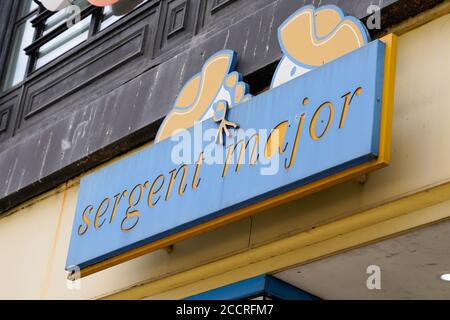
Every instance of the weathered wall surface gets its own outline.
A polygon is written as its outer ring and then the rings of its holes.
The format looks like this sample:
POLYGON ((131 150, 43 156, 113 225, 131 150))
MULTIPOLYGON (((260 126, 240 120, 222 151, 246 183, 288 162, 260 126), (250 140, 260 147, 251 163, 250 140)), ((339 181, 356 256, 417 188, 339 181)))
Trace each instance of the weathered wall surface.
MULTIPOLYGON (((363 0, 359 1, 347 0, 314 1, 308 0, 180 0, 172 1, 151 0, 133 13, 46 66, 31 74, 22 85, 0 94, 0 113, 7 125, 0 133, 0 213, 52 188, 118 155, 153 139, 162 119, 170 109, 177 93, 185 82, 200 69, 205 60, 216 51, 226 48, 239 52, 238 70, 244 74, 253 92, 257 92, 269 84, 275 66, 281 55, 276 35, 277 27, 293 12, 306 4, 337 4, 348 13, 363 20, 367 18, 367 8, 371 3, 382 6, 382 27, 386 28, 437 4, 443 0, 363 0), (171 30, 167 22, 176 12, 176 7, 186 3, 186 13, 183 17, 183 28, 171 30)), ((2 33, 10 31, 8 21, 0 18, 0 45, 4 57, 8 40, 2 33)), ((14 9, 4 10, 13 0, 1 1, 0 16, 14 9)))
MULTIPOLYGON (((443 41, 442 34, 450 34, 450 14, 399 37, 399 46, 394 119, 392 165, 370 175, 367 183, 350 182, 268 211, 208 233, 177 244, 172 254, 161 250, 82 279, 81 290, 69 290, 66 286, 66 274, 64 270, 78 190, 78 185, 76 181, 61 186, 43 198, 34 200, 21 209, 17 209, 0 219, 0 249, 2 261, 0 268, 0 298, 93 298, 117 292, 139 283, 160 279, 244 252, 252 250, 268 243, 310 230, 321 225, 376 208, 388 202, 404 201, 404 197, 441 185, 448 185, 450 181, 450 129, 448 125, 450 93, 448 89, 450 82, 450 42, 443 41)), ((427 212, 432 216, 435 209, 431 204, 427 212)))

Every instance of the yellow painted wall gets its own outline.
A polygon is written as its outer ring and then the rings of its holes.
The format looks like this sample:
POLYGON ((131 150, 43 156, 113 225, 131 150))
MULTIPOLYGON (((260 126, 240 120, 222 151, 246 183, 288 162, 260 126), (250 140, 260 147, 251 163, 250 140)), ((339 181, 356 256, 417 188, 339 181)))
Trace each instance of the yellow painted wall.
POLYGON ((444 36, 450 34, 450 15, 446 15, 399 37, 399 45, 394 120, 392 166, 370 175, 368 183, 349 182, 191 239, 176 245, 172 253, 161 250, 82 279, 81 290, 68 290, 64 267, 78 191, 78 181, 73 181, 0 217, 0 298, 64 298, 77 299, 96 298, 118 293, 117 298, 179 298, 264 272, 271 272, 302 263, 339 251, 450 217, 450 128, 449 124, 450 114, 450 43, 444 36))

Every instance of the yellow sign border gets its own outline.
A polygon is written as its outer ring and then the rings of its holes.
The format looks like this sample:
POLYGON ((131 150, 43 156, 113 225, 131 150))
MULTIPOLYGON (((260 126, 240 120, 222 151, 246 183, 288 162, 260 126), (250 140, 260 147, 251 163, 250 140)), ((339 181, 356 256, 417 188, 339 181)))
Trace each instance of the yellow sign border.
POLYGON ((394 34, 390 34, 380 39, 386 44, 381 120, 379 157, 376 159, 322 179, 266 200, 260 202, 205 223, 141 247, 129 251, 81 270, 79 276, 84 277, 133 259, 154 251, 165 248, 176 243, 217 228, 226 224, 237 221, 260 212, 293 200, 298 199, 332 186, 358 177, 389 165, 391 157, 393 109, 397 55, 397 38, 394 34))

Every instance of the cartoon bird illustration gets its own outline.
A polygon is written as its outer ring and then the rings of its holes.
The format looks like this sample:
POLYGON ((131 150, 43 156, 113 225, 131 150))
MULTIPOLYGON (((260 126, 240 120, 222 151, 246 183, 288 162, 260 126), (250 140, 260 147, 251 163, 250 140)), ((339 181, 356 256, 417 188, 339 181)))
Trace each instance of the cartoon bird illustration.
MULTIPOLYGON (((272 81, 271 87, 275 88, 299 76, 352 51, 362 47, 369 42, 368 32, 360 21, 353 17, 345 17, 344 13, 336 6, 330 5, 316 9, 312 6, 303 7, 287 19, 280 27, 278 31, 278 38, 284 55, 278 66, 272 81)), ((225 118, 227 110, 240 103, 247 101, 252 97, 249 93, 248 85, 242 81, 242 77, 239 73, 234 71, 236 62, 236 53, 229 50, 223 50, 210 57, 205 63, 201 72, 190 79, 178 95, 172 110, 167 116, 160 128, 155 141, 157 143, 169 138, 179 130, 191 128, 196 122, 214 118, 219 124, 220 132, 218 136, 218 142, 222 137, 223 133, 228 134, 228 127, 234 127, 232 123, 227 123, 225 118)))
POLYGON ((238 126, 237 123, 231 122, 227 120, 226 119, 227 114, 228 110, 228 102, 225 100, 221 100, 219 101, 213 105, 214 114, 213 119, 215 122, 219 124, 218 132, 216 138, 216 143, 223 145, 224 141, 223 139, 223 135, 229 136, 230 134, 228 127, 231 127, 235 129, 239 127, 238 126))
POLYGON ((248 92, 248 85, 242 82, 242 76, 238 73, 234 71, 236 63, 237 54, 233 51, 227 50, 223 50, 210 57, 205 63, 201 72, 190 79, 180 92, 176 100, 172 110, 166 117, 158 132, 155 142, 157 143, 169 138, 180 130, 193 127, 196 122, 200 122, 214 117, 215 113, 214 107, 218 101, 224 101, 228 104, 225 111, 239 103, 246 101, 251 98, 248 92))
POLYGON ((369 42, 369 36, 366 28, 359 20, 353 17, 346 17, 341 9, 333 5, 329 5, 316 9, 312 6, 306 6, 302 8, 289 17, 278 29, 278 36, 281 48, 284 55, 278 66, 272 81, 271 87, 274 88, 300 76, 320 66, 338 58, 352 51, 362 47, 369 42))

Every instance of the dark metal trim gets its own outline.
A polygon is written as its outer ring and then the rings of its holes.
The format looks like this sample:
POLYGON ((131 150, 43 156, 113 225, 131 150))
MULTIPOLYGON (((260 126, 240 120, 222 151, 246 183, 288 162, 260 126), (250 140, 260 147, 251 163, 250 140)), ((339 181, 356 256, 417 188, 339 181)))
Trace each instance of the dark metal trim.
POLYGON ((213 6, 211 10, 211 14, 214 14, 219 11, 223 8, 229 5, 236 0, 225 0, 221 1, 219 0, 214 0, 213 6))
POLYGON ((184 2, 174 8, 171 13, 170 20, 168 21, 169 25, 169 31, 167 35, 167 38, 169 38, 181 31, 185 29, 186 20, 186 16, 188 12, 189 1, 185 1, 184 2), (177 27, 172 24, 175 22, 175 16, 179 11, 183 11, 183 20, 181 25, 177 27))
POLYGON ((94 59, 89 60, 73 69, 61 77, 56 79, 39 90, 33 93, 29 101, 25 107, 26 112, 24 118, 27 119, 41 112, 65 97, 83 88, 104 75, 104 74, 116 69, 127 62, 135 58, 144 54, 145 45, 145 39, 148 31, 148 27, 147 25, 136 32, 128 36, 124 39, 108 48, 108 49, 94 59), (129 54, 122 59, 118 60, 115 64, 105 69, 93 77, 88 79, 57 97, 42 105, 32 110, 31 108, 34 97, 35 97, 53 86, 54 83, 62 81, 70 77, 79 70, 85 68, 119 48, 125 45, 136 38, 140 38, 140 44, 138 50, 129 54))
POLYGON ((1 110, 0 111, 0 134, 6 132, 9 126, 9 124, 11 121, 11 117, 13 105, 9 105, 9 106, 1 110), (4 118, 6 113, 6 120, 4 124, 2 124, 3 120, 3 116, 4 118))
MULTIPOLYGON (((12 49, 13 37, 14 36, 17 24, 15 22, 16 18, 19 13, 20 5, 20 1, 5 1, 1 4, 6 7, 4 7, 5 12, 10 12, 5 23, 4 27, 6 30, 0 40, 0 42, 2 49, 0 53, 0 97, 5 96, 1 94, 1 93, 7 68, 6 69, 6 65, 8 60, 8 56, 12 49)), ((13 87, 19 86, 19 84, 13 87)), ((9 88, 7 91, 9 92, 9 88)))
MULTIPOLYGON (((47 34, 39 38, 30 45, 24 49, 24 50, 28 56, 29 55, 33 54, 33 52, 37 51, 40 47, 53 39, 58 36, 65 31, 69 29, 68 28, 66 24, 62 24, 47 34)), ((81 16, 81 20, 82 20, 90 15, 96 11, 97 9, 98 8, 92 6, 82 11, 81 16)))

